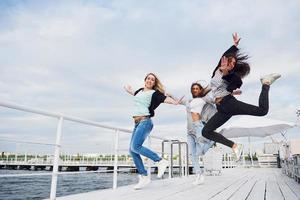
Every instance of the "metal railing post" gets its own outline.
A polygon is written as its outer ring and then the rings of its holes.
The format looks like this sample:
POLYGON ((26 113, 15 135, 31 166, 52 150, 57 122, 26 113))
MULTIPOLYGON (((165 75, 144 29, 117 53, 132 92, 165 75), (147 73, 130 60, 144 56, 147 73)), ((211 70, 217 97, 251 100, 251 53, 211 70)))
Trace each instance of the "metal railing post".
MULTIPOLYGON (((172 141, 171 144, 171 177, 173 177, 173 165, 174 167, 173 155, 174 151, 173 153, 173 147, 176 143, 177 144, 179 143, 176 141, 172 141)), ((181 162, 180 158, 179 159, 179 163, 178 163, 180 167, 180 162, 181 162)), ((181 170, 179 166, 179 171, 181 170)), ((180 157, 181 155, 177 155, 180 157)), ((182 172, 178 172, 180 173, 182 172)))
POLYGON ((181 152, 181 143, 180 142, 176 143, 178 144, 179 158, 179 175, 182 176, 182 167, 181 152))
POLYGON ((184 162, 185 166, 184 169, 185 167, 184 175, 187 176, 189 175, 189 166, 188 151, 188 146, 187 142, 180 142, 182 143, 180 144, 185 146, 185 155, 186 153, 185 158, 185 164, 184 162))
POLYGON ((172 153, 173 155, 173 151, 170 144, 169 153, 169 169, 168 173, 169 175, 169 179, 172 178, 172 173, 173 165, 172 160, 173 162, 173 157, 172 153))
POLYGON ((189 168, 188 161, 188 144, 185 142, 181 142, 178 140, 174 140, 173 142, 172 140, 171 147, 171 167, 170 165, 171 171, 171 177, 173 177, 173 158, 172 160, 173 156, 173 147, 176 143, 178 146, 178 153, 179 159, 178 157, 179 170, 179 174, 181 177, 184 173, 182 158, 181 153, 181 145, 185 145, 186 149, 185 153, 186 153, 185 166, 186 170, 186 175, 187 177, 189 168))
POLYGON ((114 165, 113 180, 113 189, 115 190, 117 187, 117 176, 118 170, 117 172, 118 168, 118 151, 119 135, 119 130, 116 130, 115 135, 115 144, 114 148, 115 152, 114 159, 114 165))
POLYGON ((53 168, 52 176, 51 187, 50 196, 50 200, 55 200, 56 198, 57 181, 58 171, 59 159, 61 144, 62 127, 63 121, 63 117, 60 117, 59 120, 57 129, 56 140, 55 151, 54 155, 53 168))
POLYGON ((164 156, 164 142, 166 141, 162 141, 162 151, 161 149, 162 153, 161 155, 163 159, 164 156))
MULTIPOLYGON (((169 171, 168 169, 169 178, 170 178, 172 177, 171 170, 173 166, 172 157, 172 149, 170 148, 168 163, 169 161, 169 171)), ((162 143, 162 156, 161 154, 162 158, 166 157, 164 156, 165 152, 165 143, 169 143, 173 140, 163 140, 162 143)))
POLYGON ((171 151, 170 155, 171 163, 170 164, 171 178, 173 178, 173 143, 171 143, 171 151))
POLYGON ((162 143, 162 156, 161 154, 162 158, 164 158, 165 150, 165 143, 170 142, 170 140, 163 140, 162 143))

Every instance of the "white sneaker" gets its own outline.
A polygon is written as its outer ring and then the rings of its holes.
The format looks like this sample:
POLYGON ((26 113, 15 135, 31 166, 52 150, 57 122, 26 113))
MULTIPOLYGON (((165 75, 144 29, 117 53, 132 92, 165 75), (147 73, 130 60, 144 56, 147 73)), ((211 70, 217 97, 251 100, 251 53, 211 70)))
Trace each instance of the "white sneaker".
POLYGON ((205 178, 203 174, 197 174, 196 179, 193 183, 193 185, 199 185, 204 183, 204 180, 205 178))
POLYGON ((237 161, 239 161, 242 153, 243 147, 243 145, 241 144, 237 144, 237 147, 233 149, 233 151, 235 154, 237 161))
POLYGON ((281 75, 276 73, 271 73, 273 74, 269 74, 262 77, 261 78, 260 80, 262 84, 265 84, 270 85, 276 81, 274 80, 276 80, 281 77, 281 75))
POLYGON ((169 162, 167 160, 163 159, 161 160, 157 163, 158 171, 157 178, 162 178, 162 177, 166 170, 169 165, 169 162))
POLYGON ((137 190, 141 189, 147 185, 151 182, 150 176, 139 175, 139 180, 138 185, 137 183, 134 187, 135 190, 137 190))

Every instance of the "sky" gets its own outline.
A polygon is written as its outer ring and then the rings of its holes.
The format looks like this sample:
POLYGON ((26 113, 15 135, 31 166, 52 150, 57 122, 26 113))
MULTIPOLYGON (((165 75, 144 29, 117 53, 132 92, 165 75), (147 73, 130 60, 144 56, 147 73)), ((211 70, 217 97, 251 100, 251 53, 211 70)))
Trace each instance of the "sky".
MULTIPOLYGON (((206 0, 176 1, 169 0, 163 1, 112 0, 84 1, 30 1, 24 0, 0 1, 0 101, 13 103, 90 120, 106 125, 129 129, 133 128, 132 114, 133 106, 133 98, 124 91, 123 86, 129 84, 135 89, 143 87, 145 75, 150 72, 157 74, 168 92, 177 97, 185 95, 187 99, 191 97, 189 91, 191 83, 199 79, 209 81, 212 72, 223 52, 232 45, 232 33, 237 32, 241 38, 239 49, 250 56, 251 72, 243 81, 242 94, 237 99, 257 105, 261 85, 258 79, 263 75, 275 72, 283 76, 272 86, 270 92, 270 111, 266 117, 299 123, 296 112, 300 107, 300 77, 300 42, 299 38, 300 26, 300 2, 296 0, 286 1, 281 0, 210 1, 206 0)), ((53 118, 0 107, 0 151, 38 153, 54 152, 52 146, 8 142, 7 140, 18 140, 54 143, 58 120, 53 118)), ((114 131, 79 124, 65 121, 63 125, 62 151, 68 153, 82 153, 113 152, 114 131)), ((153 119, 154 128, 151 134, 167 138, 178 138, 186 141, 186 115, 184 106, 162 104, 156 111, 156 115, 153 119)), ((131 135, 123 132, 120 136, 120 148, 126 153, 131 135)), ((298 126, 286 132, 287 139, 300 138, 300 130, 298 126)), ((270 142, 270 138, 253 138, 254 148, 261 148, 264 142, 270 142)), ((160 148, 160 141, 152 141, 154 148, 160 148)), ((236 139, 237 142, 247 142, 247 139, 236 139)), ((282 140, 281 136, 276 136, 277 140, 282 140)))

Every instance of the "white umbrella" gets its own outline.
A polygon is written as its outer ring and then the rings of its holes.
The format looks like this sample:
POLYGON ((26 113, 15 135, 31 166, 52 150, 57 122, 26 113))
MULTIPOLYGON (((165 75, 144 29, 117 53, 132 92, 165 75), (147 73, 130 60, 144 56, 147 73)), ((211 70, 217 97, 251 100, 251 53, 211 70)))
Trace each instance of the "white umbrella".
POLYGON ((262 117, 243 115, 241 116, 234 116, 227 122, 222 126, 219 129, 221 134, 228 138, 245 137, 264 137, 279 133, 286 131, 286 130, 296 126, 296 124, 294 123, 262 117))
POLYGON ((248 137, 249 145, 249 150, 252 166, 253 166, 252 150, 251 146, 250 137, 264 137, 279 133, 282 133, 288 129, 292 128, 293 127, 297 125, 294 123, 278 120, 268 118, 264 117, 251 116, 245 115, 241 115, 243 116, 234 116, 227 122, 218 129, 221 134, 228 138, 244 137, 248 137))

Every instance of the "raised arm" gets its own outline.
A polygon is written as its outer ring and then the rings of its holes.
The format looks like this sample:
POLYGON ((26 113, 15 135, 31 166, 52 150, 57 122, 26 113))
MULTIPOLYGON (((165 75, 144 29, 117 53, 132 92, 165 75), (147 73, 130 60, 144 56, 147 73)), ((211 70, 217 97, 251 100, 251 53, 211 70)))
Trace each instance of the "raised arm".
POLYGON ((134 95, 134 93, 132 87, 129 85, 125 85, 124 87, 125 91, 132 95, 134 95))
POLYGON ((212 76, 213 77, 216 71, 221 65, 221 61, 222 57, 226 56, 230 54, 235 54, 237 53, 239 49, 237 47, 241 39, 236 32, 233 35, 232 33, 233 40, 233 44, 229 49, 224 52, 221 58, 218 63, 217 67, 214 70, 212 76))
POLYGON ((180 99, 177 99, 171 97, 171 96, 167 96, 165 100, 164 99, 164 103, 178 105, 178 104, 182 104, 184 97, 183 95, 180 99))
MULTIPOLYGON (((187 102, 184 98, 184 95, 181 99, 181 100, 178 104, 186 106, 187 102)), ((165 96, 168 97, 169 97, 175 101, 177 101, 176 98, 172 97, 174 96, 169 93, 165 93, 165 96)), ((168 99, 167 101, 169 101, 168 99)), ((164 103, 166 103, 165 101, 164 103)))
POLYGON ((231 36, 233 36, 233 40, 234 46, 236 46, 237 47, 241 39, 236 32, 231 36))
POLYGON ((238 49, 239 51, 238 46, 241 39, 236 32, 232 34, 233 41, 233 45, 227 50, 226 50, 222 56, 222 57, 227 55, 229 54, 233 54, 237 53, 238 49))

